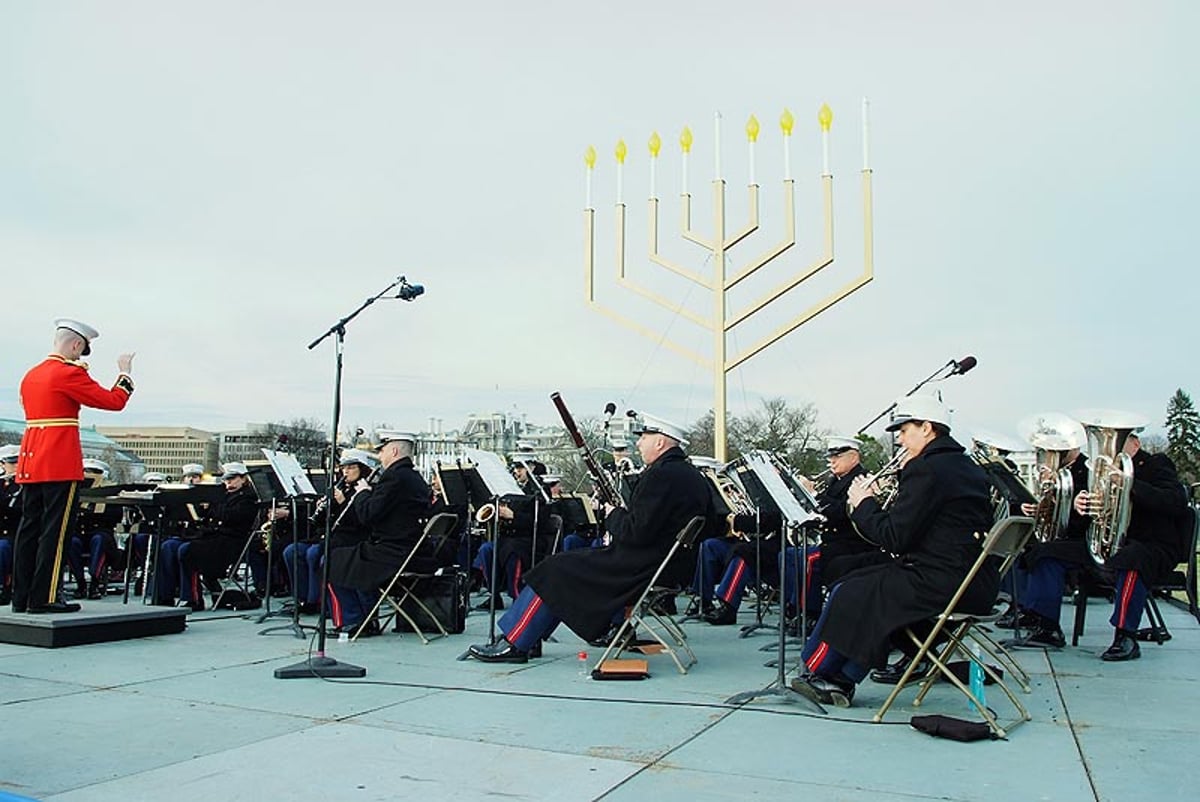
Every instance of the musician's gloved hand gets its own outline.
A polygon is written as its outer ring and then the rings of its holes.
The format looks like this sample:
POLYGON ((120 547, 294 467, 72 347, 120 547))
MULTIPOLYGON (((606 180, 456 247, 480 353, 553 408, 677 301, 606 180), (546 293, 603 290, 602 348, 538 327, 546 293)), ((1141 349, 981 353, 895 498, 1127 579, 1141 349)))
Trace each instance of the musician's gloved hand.
POLYGON ((852 482, 847 495, 847 500, 851 510, 855 509, 861 501, 869 497, 874 497, 874 486, 866 476, 858 476, 852 482))
POLYGON ((370 491, 371 487, 370 483, 365 479, 360 479, 355 485, 355 491, 370 491))
POLYGON ((1023 515, 1032 517, 1036 514, 1038 505, 1030 503, 1023 503, 1019 506, 1023 515))
POLYGON ((1090 515, 1089 502, 1089 495, 1088 491, 1084 490, 1079 492, 1075 498, 1073 504, 1075 511, 1081 515, 1090 515))

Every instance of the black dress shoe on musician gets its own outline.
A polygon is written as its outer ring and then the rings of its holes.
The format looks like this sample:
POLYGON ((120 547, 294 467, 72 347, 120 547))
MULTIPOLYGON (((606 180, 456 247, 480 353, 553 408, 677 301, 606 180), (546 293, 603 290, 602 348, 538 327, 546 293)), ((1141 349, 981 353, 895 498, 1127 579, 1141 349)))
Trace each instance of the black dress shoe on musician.
POLYGON ((71 602, 56 601, 45 605, 28 605, 27 612, 35 614, 73 613, 81 610, 81 605, 77 603, 71 602))
POLYGON ((1108 662, 1115 662, 1132 660, 1140 658, 1140 648, 1134 633, 1118 628, 1112 645, 1100 656, 1102 660, 1108 662))
POLYGON ((482 662, 491 663, 527 663, 529 655, 525 652, 521 651, 505 639, 502 639, 493 644, 476 644, 469 647, 469 655, 482 662))
POLYGON ((1061 649, 1066 645, 1065 636, 1060 626, 1048 626, 1043 622, 1031 629, 1028 634, 1020 639, 1006 642, 1007 645, 1018 648, 1038 648, 1061 649))
POLYGON ((685 618, 692 619, 702 618, 706 614, 713 610, 713 606, 712 601, 695 598, 689 605, 685 612, 685 618))
MULTIPOLYGON (((876 683, 894 685, 899 683, 911 662, 911 657, 906 655, 884 668, 872 670, 869 675, 871 680, 876 683)), ((929 660, 922 660, 911 673, 910 680, 923 678, 929 672, 930 664, 929 660)))
POLYGON ((855 685, 848 681, 841 681, 817 675, 807 675, 793 679, 790 686, 794 691, 819 704, 845 708, 851 705, 855 690, 855 685))
POLYGON ((1028 629, 1037 626, 1040 621, 1041 616, 1029 610, 1020 610, 1019 616, 1015 608, 1011 608, 993 624, 998 628, 1011 630, 1018 626, 1023 629, 1028 629))
MULTIPOLYGON (((1159 642, 1164 643, 1172 639, 1171 633, 1164 627, 1159 628, 1153 627, 1144 627, 1138 629, 1136 633, 1136 640, 1143 642, 1159 642)), ((0 600, 0 604, 4 603, 0 600)))
POLYGON ((717 599, 712 610, 703 616, 704 620, 711 625, 722 626, 735 624, 737 617, 737 609, 717 599))

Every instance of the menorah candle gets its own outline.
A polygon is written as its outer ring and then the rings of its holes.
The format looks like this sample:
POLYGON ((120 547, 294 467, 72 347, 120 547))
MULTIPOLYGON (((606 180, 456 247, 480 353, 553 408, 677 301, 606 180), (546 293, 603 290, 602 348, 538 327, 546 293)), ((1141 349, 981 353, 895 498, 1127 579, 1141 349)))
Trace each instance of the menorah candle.
POLYGON ((828 129, 822 129, 822 161, 823 167, 822 169, 823 175, 830 175, 829 133, 828 129))
POLYGON ((869 163, 869 101, 865 96, 862 101, 862 155, 863 163, 862 170, 870 170, 869 163))
POLYGON ((652 200, 656 198, 656 165, 657 159, 653 156, 650 160, 649 196, 652 200))
POLYGON ((749 184, 753 186, 756 182, 755 177, 755 143, 753 139, 748 142, 748 160, 749 184))
POLYGON ((716 111, 714 123, 715 130, 714 141, 714 180, 721 180, 720 150, 721 114, 716 111))

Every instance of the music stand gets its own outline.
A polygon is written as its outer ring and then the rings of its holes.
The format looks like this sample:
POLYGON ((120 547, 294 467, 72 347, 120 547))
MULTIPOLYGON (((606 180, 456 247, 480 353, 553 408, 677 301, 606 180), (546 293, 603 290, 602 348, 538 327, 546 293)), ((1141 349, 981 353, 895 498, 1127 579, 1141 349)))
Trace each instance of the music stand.
MULTIPOLYGON (((366 675, 365 668, 337 661, 325 654, 326 638, 326 588, 328 580, 329 550, 328 546, 329 530, 332 524, 333 482, 329 482, 326 492, 326 525, 322 538, 326 559, 323 560, 317 648, 316 653, 304 661, 274 670, 274 676, 279 679, 302 678, 331 678, 362 677, 366 675)), ((411 285, 401 275, 380 293, 366 299, 356 310, 342 318, 307 346, 310 351, 333 334, 335 363, 329 458, 330 469, 337 464, 337 434, 340 421, 344 342, 347 324, 369 306, 399 287, 399 291, 393 298, 411 301, 425 290, 418 285, 411 285)))
MULTIPOLYGON (((316 497, 317 493, 304 469, 292 453, 261 449, 282 489, 283 495, 289 501, 292 526, 292 578, 298 573, 298 497, 316 497)), ((296 638, 304 639, 306 627, 299 622, 299 601, 292 581, 292 599, 291 624, 263 629, 258 634, 265 635, 281 631, 292 632, 296 638)), ((255 624, 261 624, 274 615, 270 608, 271 591, 273 543, 268 543, 267 554, 267 590, 264 612, 256 619, 255 624)), ((276 612, 286 614, 285 609, 276 612)), ((275 533, 272 528, 272 540, 275 533)), ((316 629, 310 625, 307 629, 316 629)))
POLYGON ((201 512, 201 506, 210 508, 225 496, 225 488, 219 484, 200 484, 196 485, 169 484, 157 486, 152 492, 153 505, 158 509, 156 525, 151 529, 144 569, 143 604, 150 598, 152 585, 157 596, 157 572, 162 543, 169 530, 183 532, 183 524, 198 525, 207 515, 201 512))
MULTIPOLYGON (((494 453, 471 448, 466 448, 464 454, 471 464, 464 474, 470 499, 477 509, 483 504, 490 503, 496 505, 491 522, 491 541, 493 546, 489 571, 489 644, 496 643, 496 601, 499 548, 499 502, 503 495, 525 495, 501 458, 494 453)), ((456 658, 461 661, 471 656, 469 649, 456 658)))
MULTIPOLYGON (((763 491, 768 494, 780 511, 785 526, 796 531, 806 523, 817 517, 815 500, 790 476, 791 482, 786 482, 783 475, 785 468, 765 452, 753 451, 743 457, 747 466, 761 483, 763 491), (794 491, 793 486, 799 488, 802 492, 794 491)), ((778 628, 777 678, 765 688, 737 693, 727 699, 726 704, 741 705, 760 697, 774 697, 789 701, 800 701, 822 714, 826 712, 822 706, 791 689, 786 682, 786 631, 785 618, 781 603, 778 628)), ((786 590, 786 549, 783 548, 779 562, 780 588, 786 590)), ((805 626, 804 600, 801 595, 802 631, 805 626)), ((802 549, 806 547, 806 540, 802 540, 802 549)))

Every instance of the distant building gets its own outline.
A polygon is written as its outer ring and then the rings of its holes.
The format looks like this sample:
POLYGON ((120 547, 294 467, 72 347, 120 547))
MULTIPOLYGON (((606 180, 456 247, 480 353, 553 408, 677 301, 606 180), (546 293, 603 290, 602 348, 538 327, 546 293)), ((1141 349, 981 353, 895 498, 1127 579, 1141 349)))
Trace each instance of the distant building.
MULTIPOLYGON (((136 453, 127 449, 119 442, 106 436, 96 428, 80 427, 80 439, 84 457, 102 460, 110 466, 110 480, 115 483, 125 483, 140 480, 148 468, 136 453)), ((0 442, 9 443, 20 443, 26 426, 24 420, 0 419, 0 442)))
POLYGON ((248 423, 245 429, 221 432, 216 435, 217 445, 217 457, 222 464, 233 461, 262 460, 263 458, 262 448, 274 449, 276 445, 277 435, 270 432, 267 424, 248 423))
POLYGON ((137 455, 145 465, 147 471, 160 472, 174 479, 180 478, 182 465, 199 462, 208 473, 217 471, 217 448, 213 433, 189 427, 135 426, 97 426, 96 431, 119 444, 121 448, 137 455))

